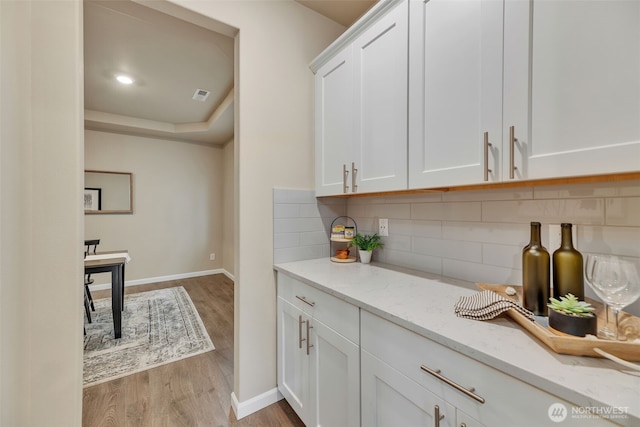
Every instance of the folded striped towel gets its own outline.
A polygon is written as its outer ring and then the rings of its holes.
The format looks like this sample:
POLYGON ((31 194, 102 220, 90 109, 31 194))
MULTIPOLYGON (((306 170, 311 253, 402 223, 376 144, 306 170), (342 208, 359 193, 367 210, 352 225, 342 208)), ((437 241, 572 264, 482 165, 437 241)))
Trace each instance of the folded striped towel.
POLYGON ((510 299, 501 296, 493 291, 486 290, 470 296, 460 298, 456 303, 454 307, 455 313, 458 317, 462 317, 477 320, 487 320, 492 319, 504 312, 513 308, 531 320, 534 320, 534 313, 524 308, 516 302, 510 299))

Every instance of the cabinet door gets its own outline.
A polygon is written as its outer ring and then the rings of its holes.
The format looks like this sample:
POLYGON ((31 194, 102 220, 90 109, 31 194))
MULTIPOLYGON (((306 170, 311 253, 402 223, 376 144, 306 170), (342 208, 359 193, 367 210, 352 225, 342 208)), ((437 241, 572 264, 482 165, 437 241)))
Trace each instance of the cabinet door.
MULTIPOLYGON (((507 1, 505 6, 504 83, 504 139, 508 140, 508 128, 515 125, 515 179, 587 175, 640 170, 640 1, 533 1, 507 1)), ((509 162, 509 150, 505 150, 505 164, 509 162)))
POLYGON ((352 192, 389 191, 407 189, 407 110, 408 24, 408 1, 403 1, 358 37, 353 45, 355 82, 356 115, 355 119, 356 135, 354 147, 357 188, 352 192))
POLYGON ((278 389, 290 405, 303 421, 308 418, 310 402, 309 395, 309 358, 306 353, 306 344, 300 340, 306 337, 306 330, 301 322, 301 316, 303 321, 306 320, 302 311, 280 298, 277 298, 277 309, 278 313, 277 324, 277 365, 278 389))
POLYGON ((485 425, 481 423, 464 412, 456 408, 456 427, 485 427, 485 425))
POLYGON ((356 427, 360 426, 360 374, 359 347, 324 324, 314 319, 310 333, 313 346, 310 350, 310 400, 314 402, 311 420, 306 426, 333 426, 356 427))
POLYGON ((455 408, 366 351, 361 350, 361 371, 362 425, 370 427, 422 426, 431 427, 435 425, 451 427, 455 427, 455 408), (436 406, 442 418, 438 424, 435 419, 436 406))
POLYGON ((500 180, 500 155, 502 140, 502 61, 503 1, 499 0, 432 0, 425 2, 411 2, 409 78, 409 188, 418 188, 478 183, 483 181, 485 168, 492 169, 486 180, 500 180), (486 131, 492 148, 484 159, 484 135, 486 131))
MULTIPOLYGON (((349 46, 317 71, 315 78, 315 159, 316 195, 321 196, 343 194, 345 190, 345 177, 343 173, 343 168, 348 166, 349 173, 351 173, 354 133, 353 72, 352 65, 352 48, 349 46)), ((347 177, 348 192, 351 192, 351 179, 347 177)))

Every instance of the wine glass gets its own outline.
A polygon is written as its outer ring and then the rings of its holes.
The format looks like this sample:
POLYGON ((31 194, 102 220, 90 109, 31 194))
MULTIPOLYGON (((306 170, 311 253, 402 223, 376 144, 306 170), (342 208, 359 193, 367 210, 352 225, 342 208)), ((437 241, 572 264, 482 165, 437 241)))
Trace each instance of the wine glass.
MULTIPOLYGON (((593 273, 595 264, 597 260, 610 259, 611 257, 606 255, 594 254, 588 254, 586 258, 585 267, 585 278, 588 285, 600 296, 593 283, 593 273)), ((615 332, 609 328, 609 309, 607 303, 603 302, 604 307, 605 321, 603 326, 598 331, 598 335, 604 338, 615 338, 615 332)))
POLYGON ((613 257, 599 257, 593 262, 592 279, 591 284, 593 289, 596 293, 611 309, 614 315, 614 335, 616 340, 619 338, 618 333, 618 312, 628 305, 636 301, 640 296, 640 278, 637 267, 634 263, 613 257))

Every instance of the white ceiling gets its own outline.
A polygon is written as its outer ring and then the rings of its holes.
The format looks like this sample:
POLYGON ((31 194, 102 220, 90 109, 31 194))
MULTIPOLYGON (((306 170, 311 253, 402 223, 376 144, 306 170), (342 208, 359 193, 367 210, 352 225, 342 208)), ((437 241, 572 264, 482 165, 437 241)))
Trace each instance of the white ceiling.
MULTIPOLYGON (((224 144, 233 138, 233 93, 234 39, 130 1, 96 0, 84 0, 85 128, 89 129, 210 144, 224 144), (114 77, 121 73, 130 75, 134 80, 133 84, 126 86, 117 82, 114 77), (205 102, 191 99, 197 89, 204 89, 211 92, 205 102)), ((378 0, 294 0, 348 27, 378 0)))

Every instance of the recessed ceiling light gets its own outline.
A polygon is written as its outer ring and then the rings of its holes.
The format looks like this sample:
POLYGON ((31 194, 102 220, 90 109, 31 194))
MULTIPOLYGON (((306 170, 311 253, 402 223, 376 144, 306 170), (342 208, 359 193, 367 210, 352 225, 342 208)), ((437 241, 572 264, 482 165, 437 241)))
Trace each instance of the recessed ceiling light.
POLYGON ((117 75, 116 77, 117 81, 123 84, 128 85, 133 83, 133 79, 131 77, 124 75, 117 75))

